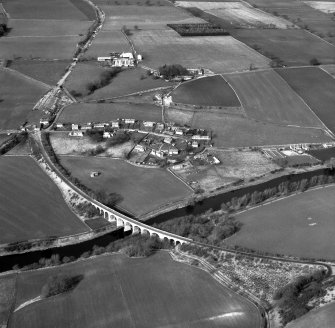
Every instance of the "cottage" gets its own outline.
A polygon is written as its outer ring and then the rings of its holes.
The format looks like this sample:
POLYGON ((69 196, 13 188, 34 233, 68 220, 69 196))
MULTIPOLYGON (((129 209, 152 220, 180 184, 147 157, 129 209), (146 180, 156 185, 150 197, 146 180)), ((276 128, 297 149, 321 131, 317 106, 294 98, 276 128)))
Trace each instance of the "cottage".
POLYGON ((72 130, 79 130, 79 125, 77 124, 72 124, 71 126, 72 130))
POLYGON ((71 131, 69 134, 69 136, 74 137, 83 137, 83 132, 81 131, 71 131))
POLYGON ((168 153, 170 154, 168 155, 178 155, 179 151, 177 148, 173 147, 170 148, 168 153))
POLYGON ((145 151, 145 147, 143 145, 139 144, 137 144, 134 149, 135 150, 140 152, 144 152, 145 151))
POLYGON ((125 124, 134 124, 135 123, 135 119, 125 119, 125 124))
POLYGON ((179 129, 176 129, 175 132, 176 135, 178 135, 182 136, 183 135, 183 131, 179 129))
POLYGON ((112 121, 111 124, 112 128, 119 128, 120 126, 119 121, 112 121))
POLYGON ((104 132, 103 134, 103 138, 109 138, 113 137, 114 134, 110 132, 104 132))
POLYGON ((171 144, 173 139, 171 137, 167 137, 165 138, 164 138, 163 142, 169 144, 171 144))
POLYGON ((146 127, 148 127, 152 128, 154 126, 155 122, 149 121, 143 121, 143 125, 146 127))
POLYGON ((197 141, 193 141, 191 145, 192 145, 193 148, 198 148, 199 147, 199 143, 197 141))

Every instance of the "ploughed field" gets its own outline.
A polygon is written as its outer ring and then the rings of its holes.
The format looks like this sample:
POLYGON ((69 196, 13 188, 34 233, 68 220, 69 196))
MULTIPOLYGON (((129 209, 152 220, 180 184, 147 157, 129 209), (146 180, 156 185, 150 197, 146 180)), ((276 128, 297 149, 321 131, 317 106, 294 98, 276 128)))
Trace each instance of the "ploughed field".
POLYGON ((316 116, 304 102, 286 82, 284 79, 273 70, 266 70, 268 71, 250 72, 235 74, 228 74, 224 76, 234 89, 242 103, 244 109, 248 117, 256 120, 288 125, 293 124, 301 126, 314 127, 322 127, 322 124, 316 116))
POLYGON ((239 107, 240 103, 234 91, 224 79, 219 75, 213 76, 199 79, 184 83, 177 87, 172 93, 172 100, 177 103, 197 105, 198 106, 212 106, 235 107, 239 107))
POLYGON ((162 118, 161 112, 161 108, 157 106, 149 104, 121 103, 76 103, 64 108, 58 119, 58 122, 67 123, 75 123, 100 122, 108 122, 120 118, 132 118, 138 120, 144 120, 160 122, 162 118))
POLYGON ((58 273, 67 274, 71 276, 84 274, 84 278, 73 291, 31 304, 13 314, 10 326, 14 328, 45 327, 46 322, 53 327, 95 327, 99 328, 116 327, 136 327, 140 328, 161 327, 194 327, 211 328, 219 327, 236 328, 255 328, 260 326, 260 317, 258 311, 253 305, 223 286, 219 285, 209 274, 201 270, 173 261, 167 253, 159 252, 147 258, 130 259, 122 255, 115 255, 103 256, 87 261, 83 261, 56 268, 39 271, 26 272, 18 275, 15 308, 24 302, 40 295, 41 290, 50 275, 54 275, 58 273))
POLYGON ((166 170, 158 168, 145 168, 132 165, 122 160, 105 158, 81 157, 73 157, 59 156, 62 165, 75 177, 83 184, 94 191, 99 191, 103 190, 109 193, 119 193, 124 199, 117 205, 121 208, 137 216, 139 216, 156 209, 166 204, 182 200, 192 195, 192 191, 183 183, 166 170), (90 174, 93 170, 102 173, 97 177, 91 179, 90 174))
POLYGON ((304 68, 280 69, 276 70, 282 77, 304 100, 325 125, 335 134, 335 79, 327 73, 317 67, 306 67, 304 68))
POLYGON ((272 253, 290 255, 301 257, 320 258, 334 260, 334 253, 335 241, 334 237, 335 223, 334 219, 335 205, 335 186, 328 187, 309 191, 283 199, 279 200, 267 205, 261 206, 255 208, 236 215, 236 219, 244 224, 238 233, 227 239, 227 243, 272 253))
POLYGON ((0 179, 1 183, 0 194, 0 244, 31 239, 35 239, 44 238, 50 236, 64 236, 87 231, 88 229, 73 213, 66 204, 60 191, 50 178, 45 174, 30 157, 0 157, 0 179))
POLYGON ((48 90, 49 86, 36 80, 31 79, 14 71, 0 68, 0 129, 16 129, 27 121, 37 124, 42 113, 37 111, 31 111, 36 103, 48 90))

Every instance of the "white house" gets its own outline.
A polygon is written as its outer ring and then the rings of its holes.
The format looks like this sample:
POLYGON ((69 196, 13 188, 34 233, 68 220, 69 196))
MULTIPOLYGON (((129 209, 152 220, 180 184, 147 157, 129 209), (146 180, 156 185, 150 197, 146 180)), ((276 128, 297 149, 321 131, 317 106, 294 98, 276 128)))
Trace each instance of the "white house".
POLYGON ((193 141, 192 144, 193 149, 194 148, 198 148, 199 147, 199 143, 197 141, 193 141))
POLYGON ((111 124, 112 128, 119 128, 120 126, 119 121, 112 121, 111 124))
POLYGON ((113 137, 113 133, 109 132, 104 132, 103 134, 103 138, 109 138, 113 137))
POLYGON ((135 119, 125 119, 125 123, 128 124, 134 124, 135 123, 135 119))
POLYGON ((168 153, 170 154, 168 155, 178 155, 179 151, 177 148, 173 147, 170 148, 168 153))
POLYGON ((69 136, 74 137, 83 137, 83 132, 81 131, 71 131, 69 134, 69 136))
POLYGON ((145 151, 145 147, 143 145, 139 144, 137 144, 134 149, 135 150, 140 152, 144 152, 145 151))
POLYGON ((47 118, 41 118, 40 120, 40 124, 44 125, 48 125, 49 123, 49 119, 47 118))
POLYGON ((164 138, 163 142, 169 144, 173 143, 172 142, 172 138, 171 137, 168 137, 164 138))
POLYGON ((63 123, 57 123, 56 126, 56 128, 64 128, 64 127, 63 123))
POLYGON ((77 124, 72 124, 71 126, 72 130, 79 130, 79 125, 77 124))
POLYGON ((183 135, 183 131, 179 129, 178 129, 176 130, 175 131, 176 136, 177 135, 181 135, 182 136, 183 135))

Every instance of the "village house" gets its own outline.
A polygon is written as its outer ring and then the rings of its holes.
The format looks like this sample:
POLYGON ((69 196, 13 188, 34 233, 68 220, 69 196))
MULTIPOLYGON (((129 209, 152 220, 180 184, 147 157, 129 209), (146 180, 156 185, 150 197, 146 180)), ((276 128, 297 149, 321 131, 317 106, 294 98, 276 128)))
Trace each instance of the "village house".
POLYGON ((137 144, 134 149, 135 150, 140 152, 144 152, 146 150, 144 146, 140 144, 137 144))
POLYGON ((203 134, 197 134, 192 136, 192 140, 207 140, 207 141, 211 140, 211 138, 209 134, 205 133, 203 134))
POLYGON ((173 139, 171 137, 167 137, 165 138, 164 138, 163 142, 169 144, 171 144, 173 139))
POLYGON ((88 124, 85 124, 81 126, 81 130, 86 130, 84 131, 88 130, 91 130, 92 129, 92 125, 90 123, 86 123, 88 124))
POLYGON ((193 148, 198 148, 199 147, 199 143, 197 141, 193 141, 191 145, 192 145, 193 148))
POLYGON ((176 129, 175 132, 176 135, 178 135, 182 136, 183 135, 183 131, 179 129, 176 129))
POLYGON ((56 128, 64 128, 64 127, 63 123, 57 123, 56 126, 56 128))
POLYGON ((112 121, 111 124, 112 128, 119 128, 120 126, 120 125, 119 121, 112 121))
POLYGON ((94 128, 106 128, 104 127, 110 125, 107 123, 95 123, 94 126, 94 128))
POLYGON ((72 130, 79 130, 79 125, 77 124, 72 124, 71 127, 72 130))
POLYGON ((156 126, 156 130, 163 131, 164 129, 164 124, 162 123, 157 123, 156 126))
POLYGON ((124 119, 125 124, 134 124, 135 123, 135 119, 124 119))
POLYGON ((155 122, 149 121, 143 121, 143 125, 146 127, 148 127, 152 128, 154 126, 155 122))
POLYGON ((71 131, 69 134, 69 136, 74 137, 83 137, 83 132, 81 131, 71 131))
POLYGON ((104 132, 103 134, 103 138, 109 138, 113 137, 114 134, 110 132, 104 132))
POLYGON ((45 126, 49 125, 50 121, 49 122, 49 118, 41 118, 40 120, 40 124, 44 126, 45 126))
POLYGON ((169 155, 178 155, 179 151, 177 148, 173 147, 171 147, 168 152, 169 155))

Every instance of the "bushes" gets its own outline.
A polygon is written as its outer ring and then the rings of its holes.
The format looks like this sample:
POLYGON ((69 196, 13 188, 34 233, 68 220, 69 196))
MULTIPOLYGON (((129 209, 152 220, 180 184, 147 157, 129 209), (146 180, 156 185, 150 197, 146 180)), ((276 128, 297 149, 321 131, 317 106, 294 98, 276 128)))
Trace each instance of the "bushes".
POLYGON ((202 24, 203 23, 197 23, 193 24, 167 24, 167 26, 175 30, 179 35, 184 36, 210 36, 229 35, 229 34, 225 29, 218 25, 206 23, 202 24))
POLYGON ((109 147, 117 145, 122 144, 130 140, 130 137, 128 133, 127 132, 123 132, 119 131, 111 138, 107 140, 106 145, 109 147))
POLYGON ((166 79, 170 79, 176 77, 176 76, 189 75, 189 73, 187 69, 182 66, 178 64, 168 65, 165 64, 165 65, 158 68, 160 75, 161 75, 166 79))
POLYGON ((17 145, 21 143, 24 143, 27 139, 28 135, 26 132, 22 132, 22 133, 15 135, 14 135, 0 147, 0 155, 2 155, 6 153, 16 146, 17 145))
POLYGON ((114 77, 121 71, 121 68, 111 68, 113 69, 109 69, 101 73, 99 81, 96 81, 88 83, 86 87, 89 93, 90 94, 91 94, 98 89, 102 88, 109 84, 114 77))
POLYGON ((57 295, 66 292, 73 290, 80 282, 85 277, 82 275, 71 276, 63 275, 55 275, 57 276, 52 276, 49 278, 47 282, 42 288, 41 297, 45 298, 57 295))

